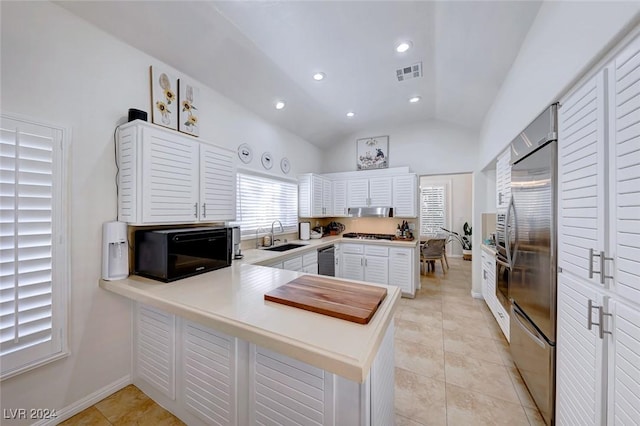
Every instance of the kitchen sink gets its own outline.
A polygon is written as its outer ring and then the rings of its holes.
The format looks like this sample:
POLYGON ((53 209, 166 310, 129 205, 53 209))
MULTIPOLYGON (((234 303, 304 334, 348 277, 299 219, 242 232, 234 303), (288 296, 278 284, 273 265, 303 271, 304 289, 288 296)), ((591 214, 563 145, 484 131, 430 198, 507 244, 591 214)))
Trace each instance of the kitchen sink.
POLYGON ((264 250, 280 252, 286 251, 297 248, 306 246, 305 244, 301 244, 287 243, 288 244, 284 244, 268 248, 265 248, 264 250))

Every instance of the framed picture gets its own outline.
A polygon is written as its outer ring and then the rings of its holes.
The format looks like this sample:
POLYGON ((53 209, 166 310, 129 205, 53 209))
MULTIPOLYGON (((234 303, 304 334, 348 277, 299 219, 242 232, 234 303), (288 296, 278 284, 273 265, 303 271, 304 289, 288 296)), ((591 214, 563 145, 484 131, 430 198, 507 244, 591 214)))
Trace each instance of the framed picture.
POLYGON ((388 155, 389 145, 389 136, 379 136, 375 137, 371 137, 356 140, 357 147, 356 150, 357 170, 363 170, 387 168, 389 167, 389 159, 388 155))
POLYGON ((177 130, 178 105, 177 100, 177 79, 171 74, 156 67, 150 66, 151 94, 151 99, 152 123, 171 128, 177 130))
POLYGON ((179 118, 178 123, 178 130, 182 132, 197 136, 199 135, 199 111, 200 103, 199 88, 195 86, 187 80, 181 78, 178 81, 179 118))

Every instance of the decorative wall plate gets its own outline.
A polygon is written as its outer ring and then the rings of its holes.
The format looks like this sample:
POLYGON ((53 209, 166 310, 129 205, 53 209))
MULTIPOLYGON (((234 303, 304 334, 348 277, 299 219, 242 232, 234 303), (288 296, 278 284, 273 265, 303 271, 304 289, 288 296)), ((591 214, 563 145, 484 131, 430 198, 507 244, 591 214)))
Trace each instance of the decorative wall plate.
POLYGON ((253 155, 252 150, 248 144, 244 143, 238 146, 238 155, 241 161, 246 164, 250 162, 251 162, 253 155))
POLYGON ((263 167, 266 169, 271 169, 273 165, 273 161, 272 156, 269 152, 264 152, 261 159, 263 167))
POLYGON ((289 160, 285 157, 281 159, 280 166, 283 173, 288 174, 290 170, 290 164, 289 160))

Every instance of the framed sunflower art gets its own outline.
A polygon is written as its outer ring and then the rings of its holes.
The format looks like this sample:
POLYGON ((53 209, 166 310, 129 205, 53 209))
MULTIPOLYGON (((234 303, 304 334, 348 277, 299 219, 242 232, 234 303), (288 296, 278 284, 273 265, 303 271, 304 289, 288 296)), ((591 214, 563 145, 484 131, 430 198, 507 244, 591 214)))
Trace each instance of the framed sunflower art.
POLYGON ((178 91, 179 111, 178 130, 182 132, 197 136, 199 135, 199 109, 200 103, 199 88, 195 86, 190 82, 185 79, 181 78, 178 81, 178 91))
POLYGON ((178 116, 177 79, 169 73, 160 69, 161 68, 151 66, 150 69, 152 112, 152 122, 172 129, 177 130, 178 116))

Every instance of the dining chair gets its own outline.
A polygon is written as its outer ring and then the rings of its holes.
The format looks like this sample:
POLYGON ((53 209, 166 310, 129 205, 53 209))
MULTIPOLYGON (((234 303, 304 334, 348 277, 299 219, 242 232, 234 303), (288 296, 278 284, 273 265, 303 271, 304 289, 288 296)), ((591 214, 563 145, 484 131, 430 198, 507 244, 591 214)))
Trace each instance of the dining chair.
POLYGON ((427 273, 432 267, 435 272, 435 262, 439 259, 442 267, 443 273, 446 273, 446 270, 444 266, 444 249, 446 241, 446 238, 437 238, 426 241, 421 250, 421 271, 423 267, 423 263, 426 263, 427 273))

